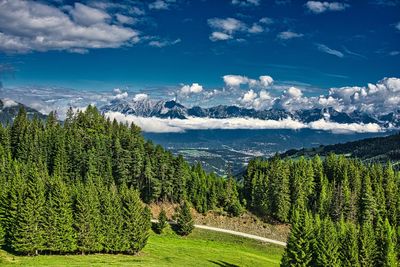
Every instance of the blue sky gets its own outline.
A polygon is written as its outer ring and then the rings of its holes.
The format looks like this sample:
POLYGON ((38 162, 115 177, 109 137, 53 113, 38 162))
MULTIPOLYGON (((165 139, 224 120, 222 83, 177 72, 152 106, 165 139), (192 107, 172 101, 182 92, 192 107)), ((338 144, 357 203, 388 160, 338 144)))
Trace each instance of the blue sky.
POLYGON ((228 84, 221 78, 225 75, 241 75, 255 80, 262 75, 272 76, 276 87, 271 88, 272 93, 279 94, 291 86, 299 87, 305 95, 326 94, 330 88, 356 85, 364 86, 368 83, 376 83, 385 77, 400 77, 400 1, 392 0, 339 1, 249 0, 209 0, 199 1, 169 0, 135 1, 44 1, 14 1, 0 0, 0 65, 15 68, 14 74, 0 73, 4 87, 33 86, 49 86, 64 87, 82 90, 110 90, 117 88, 159 94, 171 94, 169 90, 197 83, 207 90, 221 89, 228 84))

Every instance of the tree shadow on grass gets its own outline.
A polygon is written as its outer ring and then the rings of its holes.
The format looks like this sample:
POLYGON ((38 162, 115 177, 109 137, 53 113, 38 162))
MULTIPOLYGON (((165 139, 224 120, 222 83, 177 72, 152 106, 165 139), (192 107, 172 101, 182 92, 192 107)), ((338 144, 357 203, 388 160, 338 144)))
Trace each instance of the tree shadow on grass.
POLYGON ((217 266, 224 267, 241 267, 238 265, 232 264, 221 260, 219 261, 210 260, 208 261, 217 265, 217 266))

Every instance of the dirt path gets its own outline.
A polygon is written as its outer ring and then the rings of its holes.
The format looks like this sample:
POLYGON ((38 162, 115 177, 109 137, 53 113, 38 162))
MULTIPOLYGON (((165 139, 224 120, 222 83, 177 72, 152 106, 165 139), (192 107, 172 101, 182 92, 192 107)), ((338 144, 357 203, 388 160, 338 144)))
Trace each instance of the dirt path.
MULTIPOLYGON (((270 243, 282 246, 286 246, 286 243, 284 242, 263 237, 245 233, 231 230, 203 225, 199 225, 195 224, 195 228, 197 228, 212 231, 220 232, 234 235, 252 239, 257 240, 263 242, 270 243)), ((154 219, 150 220, 155 223, 159 221, 154 219)), ((175 224, 175 222, 171 222, 169 223, 175 224)))

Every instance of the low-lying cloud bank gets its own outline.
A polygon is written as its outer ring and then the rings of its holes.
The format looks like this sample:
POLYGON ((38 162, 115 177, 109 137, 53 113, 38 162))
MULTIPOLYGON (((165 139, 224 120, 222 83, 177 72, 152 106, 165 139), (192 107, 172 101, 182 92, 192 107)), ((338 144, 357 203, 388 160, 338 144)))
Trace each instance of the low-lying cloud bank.
POLYGON ((290 129, 294 130, 305 129, 309 129, 329 131, 333 133, 343 134, 352 133, 371 133, 383 131, 383 129, 378 125, 373 123, 365 124, 349 123, 351 124, 342 124, 328 121, 323 119, 309 123, 305 123, 288 118, 281 120, 265 120, 250 118, 231 118, 225 119, 203 118, 190 117, 187 119, 164 119, 153 117, 148 118, 129 115, 125 115, 119 112, 106 112, 105 116, 118 121, 123 122, 133 123, 140 127, 144 132, 161 133, 175 133, 184 132, 187 130, 202 130, 223 129, 227 130, 240 129, 290 129))

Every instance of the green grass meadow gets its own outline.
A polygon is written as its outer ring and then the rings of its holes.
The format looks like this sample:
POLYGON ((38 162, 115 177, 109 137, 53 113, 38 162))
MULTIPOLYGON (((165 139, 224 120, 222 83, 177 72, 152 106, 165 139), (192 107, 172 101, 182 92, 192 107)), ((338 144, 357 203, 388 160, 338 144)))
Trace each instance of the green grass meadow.
POLYGON ((192 234, 187 237, 180 237, 168 229, 165 234, 159 235, 152 233, 150 237, 147 246, 136 256, 124 255, 95 254, 89 255, 69 255, 63 256, 55 255, 30 257, 24 256, 15 256, 4 251, 0 250, 0 266, 4 267, 15 266, 66 266, 70 267, 75 266, 179 266, 223 266, 227 267, 240 266, 279 266, 280 260, 283 253, 283 248, 275 245, 267 244, 248 239, 220 233, 197 229, 194 230, 192 234))

